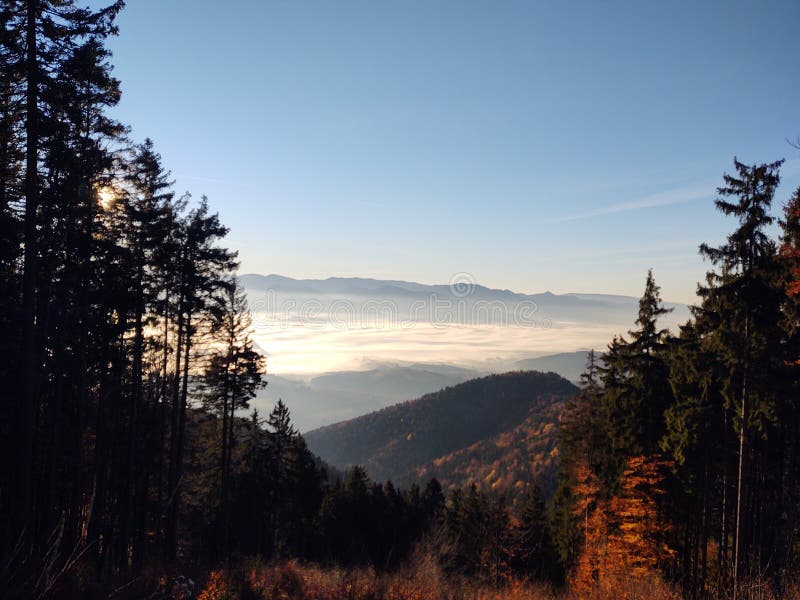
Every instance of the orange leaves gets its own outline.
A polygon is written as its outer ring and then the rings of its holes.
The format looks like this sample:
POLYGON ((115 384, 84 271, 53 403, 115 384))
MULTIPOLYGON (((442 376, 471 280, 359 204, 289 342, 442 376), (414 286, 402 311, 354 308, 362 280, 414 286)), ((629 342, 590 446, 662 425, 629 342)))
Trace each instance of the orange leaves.
POLYGON ((781 250, 781 255, 788 263, 792 278, 787 284, 787 293, 789 296, 800 295, 800 242, 798 228, 798 224, 800 224, 800 189, 797 194, 790 202, 786 209, 786 220, 783 224, 784 228, 784 240, 781 250))
MULTIPOLYGON (((800 267, 792 269, 792 273, 794 280, 788 283, 787 288, 787 294, 790 296, 800 295, 800 267)), ((796 258, 800 261, 800 251, 798 249, 796 258)))
POLYGON ((253 561, 250 565, 245 565, 244 573, 234 570, 225 574, 221 571, 212 572, 206 589, 198 596, 198 600, 233 600, 246 597, 261 600, 388 600, 451 600, 458 598, 465 600, 545 600, 553 595, 525 580, 513 579, 502 581, 499 587, 460 577, 449 578, 431 556, 420 554, 412 564, 399 571, 376 573, 373 568, 358 567, 346 569, 293 562, 265 564, 253 561))
POLYGON ((223 571, 217 570, 211 572, 206 587, 202 590, 198 596, 198 600, 232 600, 233 596, 226 581, 223 571))
POLYGON ((643 580, 653 577, 675 554, 665 543, 665 534, 670 530, 659 514, 657 498, 664 494, 662 471, 666 463, 654 457, 639 456, 630 459, 620 481, 620 494, 609 499, 602 498, 600 483, 595 475, 583 464, 576 471, 577 484, 574 491, 578 497, 576 512, 583 520, 584 547, 573 575, 572 585, 576 592, 604 589, 626 580, 643 580))

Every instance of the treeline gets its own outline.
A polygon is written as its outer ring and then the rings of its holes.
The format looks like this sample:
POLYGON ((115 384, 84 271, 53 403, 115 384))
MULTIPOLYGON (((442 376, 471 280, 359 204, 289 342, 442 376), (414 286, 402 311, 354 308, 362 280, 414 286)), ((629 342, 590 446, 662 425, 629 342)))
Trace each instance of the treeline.
POLYGON ((715 206, 735 222, 733 230, 719 246, 702 245, 699 250, 712 267, 698 289, 699 305, 692 307, 693 318, 674 335, 658 327, 658 319, 666 313, 653 277, 649 272, 635 327, 627 336, 614 338, 599 362, 592 352, 579 395, 568 406, 561 427, 561 477, 553 507, 554 533, 562 562, 571 571, 576 588, 613 586, 614 578, 658 572, 681 584, 685 598, 744 597, 748 583, 756 581, 779 594, 798 573, 798 534, 800 530, 800 199, 800 189, 786 202, 778 239, 773 238, 771 207, 779 180, 781 162, 751 166, 735 161, 735 174, 726 175, 715 206))
POLYGON ((280 400, 263 422, 255 410, 250 419, 234 418, 234 435, 228 475, 224 475, 224 466, 215 466, 225 453, 221 447, 223 415, 200 409, 191 410, 187 434, 189 459, 185 485, 186 504, 182 524, 182 559, 194 564, 239 563, 242 557, 257 556, 265 560, 299 559, 348 567, 371 567, 379 571, 393 571, 420 553, 436 560, 447 573, 470 576, 498 586, 516 575, 551 581, 563 581, 563 572, 553 543, 545 500, 538 487, 529 483, 514 506, 505 494, 483 491, 476 484, 444 490, 436 478, 421 486, 415 483, 401 490, 390 482, 372 481, 362 466, 355 466, 342 473, 332 472, 309 452, 302 436, 293 428, 286 405, 280 400))
POLYGON ((221 475, 228 473, 232 417, 259 388, 264 366, 249 337, 246 310, 235 280, 236 254, 220 244, 227 231, 205 201, 174 197, 169 175, 149 139, 139 145, 129 140, 127 127, 111 118, 107 110, 120 100, 120 83, 112 76, 106 40, 117 32, 114 22, 124 3, 118 1, 99 11, 80 7, 70 0, 11 0, 0 3, 0 389, 1 466, 0 479, 0 589, 25 595, 42 594, 78 560, 90 562, 100 575, 136 569, 156 555, 168 559, 177 555, 185 497, 187 429, 192 399, 202 397, 223 422, 221 475))

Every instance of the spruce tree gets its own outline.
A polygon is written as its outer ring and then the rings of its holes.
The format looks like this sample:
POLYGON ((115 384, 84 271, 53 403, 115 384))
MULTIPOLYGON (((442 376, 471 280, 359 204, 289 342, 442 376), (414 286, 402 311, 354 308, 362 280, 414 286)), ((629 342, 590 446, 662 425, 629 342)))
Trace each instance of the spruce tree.
POLYGON ((516 542, 518 558, 523 571, 531 578, 542 581, 558 581, 563 577, 559 568, 550 528, 550 522, 541 490, 536 484, 529 484, 519 512, 519 521, 516 527, 516 542))
MULTIPOLYGON (((609 437, 610 429, 610 412, 606 397, 607 389, 603 381, 608 385, 616 381, 616 361, 612 361, 608 366, 601 366, 593 348, 588 354, 586 367, 580 378, 581 389, 574 399, 569 400, 566 404, 558 435, 559 457, 559 469, 556 489, 552 503, 552 537, 562 568, 569 570, 577 560, 580 534, 575 513, 577 498, 574 492, 576 484, 576 473, 579 468, 588 468, 606 478, 611 478, 616 471, 613 461, 612 441, 609 437)), ((613 356, 610 351, 605 357, 613 356)), ((616 346, 612 343, 610 350, 616 346)))
POLYGON ((3 175, 6 193, 20 182, 24 205, 19 208, 22 216, 21 325, 18 425, 16 432, 19 466, 15 488, 17 524, 36 555, 56 528, 64 528, 63 540, 72 540, 78 535, 80 512, 74 509, 87 475, 75 468, 82 456, 82 428, 94 402, 89 393, 90 362, 87 348, 97 341, 89 334, 104 326, 102 301, 110 298, 91 298, 87 291, 97 284, 104 251, 93 232, 97 223, 94 185, 109 179, 114 160, 108 146, 119 141, 125 130, 105 114, 119 99, 119 84, 110 74, 105 40, 116 33, 114 20, 123 3, 119 2, 100 10, 77 8, 73 1, 32 0, 4 4, 3 58, 11 60, 7 81, 21 93, 25 103, 13 104, 5 116, 16 142, 5 147, 5 168, 14 167, 10 177, 3 175), (25 152, 21 174, 14 166, 21 148, 25 152), (58 379, 65 384, 60 387, 43 386, 43 382, 58 379), (21 115, 25 131, 12 125, 21 115), (45 480, 58 473, 55 487, 45 480))
POLYGON ((663 307, 660 296, 660 289, 655 283, 651 269, 648 273, 644 292, 639 302, 639 310, 635 329, 629 331, 630 342, 621 338, 612 344, 604 357, 605 396, 611 415, 611 437, 615 441, 620 457, 619 465, 624 465, 624 457, 655 453, 664 430, 664 412, 671 402, 671 396, 668 384, 668 369, 665 358, 665 351, 668 340, 668 331, 658 327, 658 319, 671 311, 663 307))
POLYGON ((736 175, 724 175, 725 184, 718 189, 719 197, 715 203, 720 212, 737 220, 738 226, 720 246, 701 245, 700 252, 716 269, 708 273, 705 284, 697 289, 703 303, 697 312, 698 321, 710 333, 703 339, 709 350, 719 355, 726 366, 722 389, 727 408, 731 411, 738 441, 734 510, 731 531, 733 535, 733 586, 735 595, 743 576, 767 565, 772 557, 763 544, 775 534, 762 518, 774 474, 763 466, 770 452, 770 437, 781 435, 775 429, 780 399, 777 384, 784 379, 780 348, 781 338, 779 327, 782 291, 777 284, 777 247, 766 231, 774 220, 770 213, 773 197, 780 180, 779 171, 782 161, 752 166, 734 160, 736 175), (763 540, 753 547, 752 540, 763 540))
POLYGON ((691 596, 705 587, 709 564, 708 541, 719 530, 714 515, 724 511, 718 511, 719 491, 728 488, 724 477, 730 467, 729 454, 725 444, 724 418, 725 409, 721 388, 724 366, 716 355, 707 351, 704 346, 702 333, 693 321, 681 327, 680 335, 669 350, 670 384, 675 401, 665 412, 666 431, 659 444, 663 452, 672 464, 673 478, 668 506, 670 516, 676 525, 674 547, 681 549, 682 583, 684 593, 691 596))
POLYGON ((168 474, 168 496, 170 500, 167 513, 165 533, 168 556, 174 557, 177 549, 178 523, 181 496, 180 483, 183 467, 190 374, 195 342, 202 325, 207 323, 219 314, 220 305, 217 300, 228 284, 228 276, 236 267, 236 254, 217 244, 229 231, 221 223, 217 214, 210 214, 207 198, 203 197, 199 205, 190 211, 180 223, 178 237, 180 250, 176 263, 176 287, 174 312, 176 316, 176 336, 174 356, 175 374, 173 381, 171 415, 170 456, 168 474))
POLYGON ((776 539, 776 555, 780 556, 777 570, 792 571, 797 566, 797 556, 790 541, 797 535, 797 530, 800 525, 800 188, 798 188, 786 204, 780 225, 782 230, 780 256, 785 294, 782 325, 785 335, 785 345, 786 385, 783 391, 784 397, 779 418, 784 435, 784 464, 788 466, 783 487, 784 495, 776 539))
POLYGON ((595 472, 605 474, 609 472, 609 414, 603 396, 604 391, 601 382, 601 364, 593 348, 588 354, 586 367, 580 378, 580 390, 575 397, 567 402, 561 422, 559 433, 560 446, 562 451, 561 462, 564 469, 579 463, 588 464, 595 472))
POLYGON ((220 508, 219 523, 221 551, 227 553, 229 541, 233 452, 236 439, 235 423, 237 411, 249 409, 249 402, 263 385, 264 359, 255 349, 251 337, 251 322, 246 298, 236 278, 232 277, 222 292, 220 311, 214 324, 215 333, 218 349, 210 358, 203 375, 204 404, 221 419, 219 463, 220 467, 220 508))

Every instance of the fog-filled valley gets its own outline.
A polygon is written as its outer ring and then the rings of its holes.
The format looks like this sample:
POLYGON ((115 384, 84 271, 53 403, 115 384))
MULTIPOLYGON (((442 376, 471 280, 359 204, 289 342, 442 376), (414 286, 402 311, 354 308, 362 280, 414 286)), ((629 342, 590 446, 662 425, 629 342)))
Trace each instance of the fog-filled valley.
MULTIPOLYGON (((638 298, 597 294, 527 294, 484 288, 464 274, 443 285, 354 278, 330 278, 322 280, 298 280, 282 276, 246 274, 240 277, 253 315, 254 339, 267 356, 267 386, 252 403, 263 410, 283 398, 301 432, 347 419, 483 375, 518 370, 553 371, 576 383, 586 363, 586 354, 591 347, 601 351, 612 337, 630 330, 638 309, 638 298)), ((683 304, 666 304, 673 311, 662 320, 676 332, 678 325, 689 319, 689 309, 683 304)))

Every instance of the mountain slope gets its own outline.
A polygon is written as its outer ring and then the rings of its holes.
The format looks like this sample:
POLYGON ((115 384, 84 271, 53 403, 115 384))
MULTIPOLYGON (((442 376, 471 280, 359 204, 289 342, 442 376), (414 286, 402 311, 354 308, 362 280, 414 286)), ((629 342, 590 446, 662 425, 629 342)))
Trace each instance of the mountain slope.
POLYGON ((556 447, 558 422, 565 402, 557 401, 549 405, 532 409, 527 417, 515 428, 438 458, 418 468, 399 480, 402 485, 412 480, 425 481, 433 477, 437 478, 445 488, 454 485, 461 486, 473 482, 484 488, 510 491, 512 496, 524 490, 525 483, 535 479, 547 497, 555 490, 558 451, 556 447))
POLYGON ((391 479, 406 483, 421 468, 437 459, 513 430, 533 415, 548 411, 576 393, 576 387, 555 373, 514 372, 501 375, 493 375, 473 380, 347 421, 308 432, 305 437, 310 449, 338 469, 361 463, 375 480, 391 479))

